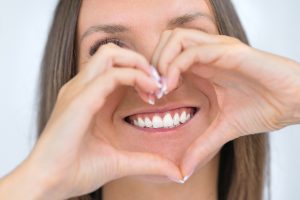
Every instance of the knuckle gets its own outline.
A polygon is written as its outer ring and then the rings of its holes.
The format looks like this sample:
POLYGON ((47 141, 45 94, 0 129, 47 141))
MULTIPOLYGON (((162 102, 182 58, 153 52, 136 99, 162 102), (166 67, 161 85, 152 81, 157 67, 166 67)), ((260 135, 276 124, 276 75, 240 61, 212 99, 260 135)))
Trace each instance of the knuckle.
POLYGON ((137 72, 133 77, 133 83, 135 86, 138 82, 143 81, 143 80, 145 77, 145 75, 143 73, 139 72, 137 72))
POLYGON ((233 44, 235 45, 235 48, 238 54, 239 53, 241 55, 246 55, 250 49, 249 46, 243 43, 240 42, 238 43, 233 44))
POLYGON ((111 57, 114 53, 116 49, 116 45, 112 43, 107 43, 109 44, 101 45, 103 46, 99 47, 98 53, 99 51, 99 54, 101 54, 107 57, 111 57))
POLYGON ((136 52, 133 52, 129 51, 128 58, 129 56, 131 60, 132 59, 136 65, 140 64, 144 64, 148 63, 147 59, 143 56, 140 54, 136 52))
POLYGON ((104 61, 106 66, 110 66, 113 65, 114 60, 114 56, 116 53, 116 49, 117 51, 116 45, 112 43, 107 43, 109 44, 102 45, 98 50, 99 55, 102 55, 104 59, 104 61))
POLYGON ((148 61, 143 55, 136 53, 135 54, 137 55, 138 61, 139 59, 141 63, 146 63, 144 64, 148 63, 148 61))
POLYGON ((181 28, 177 27, 176 29, 175 27, 173 34, 174 32, 173 37, 176 39, 182 39, 184 35, 185 31, 183 28, 181 28))
POLYGON ((68 86, 67 87, 68 83, 67 83, 65 84, 59 89, 58 93, 57 97, 58 95, 58 99, 61 99, 63 95, 64 95, 66 91, 68 86))
POLYGON ((178 34, 182 33, 184 29, 179 27, 176 27, 173 32, 175 33, 173 34, 178 34))
POLYGON ((180 28, 175 28, 173 32, 173 36, 172 34, 173 38, 179 38, 180 37, 182 33, 182 29, 180 28))
POLYGON ((106 75, 108 75, 106 76, 111 78, 109 78, 112 82, 112 84, 117 85, 121 84, 121 81, 116 70, 113 68, 112 69, 108 71, 106 75))
POLYGON ((132 76, 130 82, 133 87, 134 87, 141 84, 145 79, 146 78, 143 72, 142 72, 135 70, 134 72, 133 70, 132 76))
POLYGON ((169 29, 167 30, 165 30, 162 35, 165 36, 171 35, 170 34, 174 31, 169 29))
POLYGON ((221 43, 228 44, 232 44, 232 45, 241 43, 241 42, 238 38, 230 36, 224 35, 220 35, 218 36, 219 38, 221 43))
POLYGON ((231 41, 233 44, 242 44, 241 40, 239 38, 233 37, 232 36, 231 41))
POLYGON ((224 40, 227 40, 234 39, 234 37, 227 35, 217 35, 218 37, 224 40))

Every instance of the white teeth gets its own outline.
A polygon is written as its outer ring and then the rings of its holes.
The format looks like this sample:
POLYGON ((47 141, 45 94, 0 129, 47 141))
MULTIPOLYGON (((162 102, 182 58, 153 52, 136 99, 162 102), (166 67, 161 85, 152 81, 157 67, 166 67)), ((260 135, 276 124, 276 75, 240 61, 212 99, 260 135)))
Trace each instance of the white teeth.
POLYGON ((139 121, 135 120, 133 122, 135 126, 138 126, 138 122, 139 121))
POLYGON ((173 121, 172 117, 170 113, 168 113, 164 116, 163 120, 163 124, 164 128, 168 128, 173 126, 173 121))
POLYGON ((163 126, 163 122, 160 116, 155 115, 152 120, 153 129, 154 128, 162 128, 163 126))
POLYGON ((180 117, 180 121, 181 123, 185 123, 187 120, 187 116, 185 111, 183 112, 182 113, 180 117))
POLYGON ((136 119, 132 120, 133 125, 143 128, 172 128, 180 125, 185 123, 193 117, 193 115, 192 113, 188 113, 185 111, 184 110, 181 114, 175 113, 173 117, 172 116, 170 113, 166 113, 164 117, 163 118, 158 115, 154 115, 154 116, 152 119, 152 121, 150 117, 143 117, 145 118, 139 117, 136 119))
POLYGON ((176 126, 180 124, 180 118, 178 113, 175 113, 174 118, 173 116, 173 120, 174 126, 176 126))
POLYGON ((147 116, 144 121, 145 122, 145 126, 148 128, 152 127, 152 122, 147 116))
POLYGON ((191 118, 191 114, 189 114, 191 113, 187 114, 186 120, 187 119, 186 121, 190 119, 191 118))
POLYGON ((142 120, 144 119, 138 118, 138 126, 142 128, 145 127, 145 122, 142 120))

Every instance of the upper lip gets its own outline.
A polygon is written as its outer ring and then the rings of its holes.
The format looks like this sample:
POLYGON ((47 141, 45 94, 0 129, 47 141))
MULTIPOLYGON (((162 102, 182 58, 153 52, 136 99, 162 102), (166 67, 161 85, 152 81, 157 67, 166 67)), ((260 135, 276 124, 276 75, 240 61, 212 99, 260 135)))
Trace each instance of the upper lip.
POLYGON ((134 110, 133 110, 129 113, 125 114, 127 115, 123 117, 125 118, 134 115, 139 114, 156 113, 161 113, 176 109, 188 107, 192 107, 199 108, 199 106, 192 104, 176 104, 172 105, 168 105, 152 107, 144 108, 138 108, 134 110))

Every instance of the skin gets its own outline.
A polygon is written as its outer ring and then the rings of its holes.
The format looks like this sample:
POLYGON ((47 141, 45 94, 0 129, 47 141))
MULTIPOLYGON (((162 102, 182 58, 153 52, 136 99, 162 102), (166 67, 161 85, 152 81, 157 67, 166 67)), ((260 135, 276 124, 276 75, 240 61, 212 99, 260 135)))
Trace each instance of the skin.
POLYGON ((130 48, 123 48, 111 43, 101 46, 92 57, 88 57, 88 48, 97 37, 104 37, 99 33, 91 35, 80 43, 79 37, 79 73, 61 88, 51 116, 37 143, 29 156, 14 170, 0 180, 0 199, 65 199, 89 193, 100 187, 104 187, 104 199, 165 199, 166 195, 172 199, 216 199, 218 153, 223 144, 241 136, 264 132, 269 132, 300 123, 300 64, 289 59, 254 49, 231 37, 217 35, 213 26, 203 20, 192 27, 184 27, 165 30, 165 20, 187 9, 198 8, 208 12, 209 5, 202 1, 192 1, 188 4, 178 0, 171 3, 148 1, 127 2, 102 2, 86 0, 81 10, 79 22, 79 35, 94 23, 118 20, 136 25, 134 35, 126 35, 130 48), (198 116, 194 117, 186 126, 164 135, 138 135, 137 131, 125 126, 121 118, 133 109, 154 108, 175 101, 188 101, 203 108, 198 116), (160 89, 150 73, 150 64, 155 65, 161 76, 165 78, 167 93, 151 107, 147 103, 147 95, 160 89), (153 10, 162 9, 165 15, 154 21, 155 16, 147 17, 153 10), (175 183, 192 174, 190 178, 183 186, 175 183), (146 20, 149 27, 147 31, 142 28, 146 20), (96 12, 90 10, 102 9, 96 12))

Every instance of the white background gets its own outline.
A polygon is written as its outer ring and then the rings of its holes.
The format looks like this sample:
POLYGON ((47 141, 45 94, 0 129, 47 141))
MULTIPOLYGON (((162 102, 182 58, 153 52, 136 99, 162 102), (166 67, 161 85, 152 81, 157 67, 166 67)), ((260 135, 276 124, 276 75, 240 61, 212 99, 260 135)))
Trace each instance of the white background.
MULTIPOLYGON (((56 0, 30 0, 26 1, 16 0, 12 0, 8 1, 0 0, 0 72, 0 170, 0 176, 5 175, 19 164, 28 154, 34 143, 35 131, 36 94, 36 86, 41 58, 56 0)), ((234 0, 235 5, 247 32, 253 47, 283 55, 294 59, 300 62, 300 29, 299 25, 300 13, 299 15, 300 2, 296 0, 234 0)), ((300 175, 299 171, 300 167, 300 125, 286 128, 271 134, 272 157, 271 170, 272 168, 271 185, 272 200, 290 199, 300 199, 300 192, 299 187, 300 175)))

